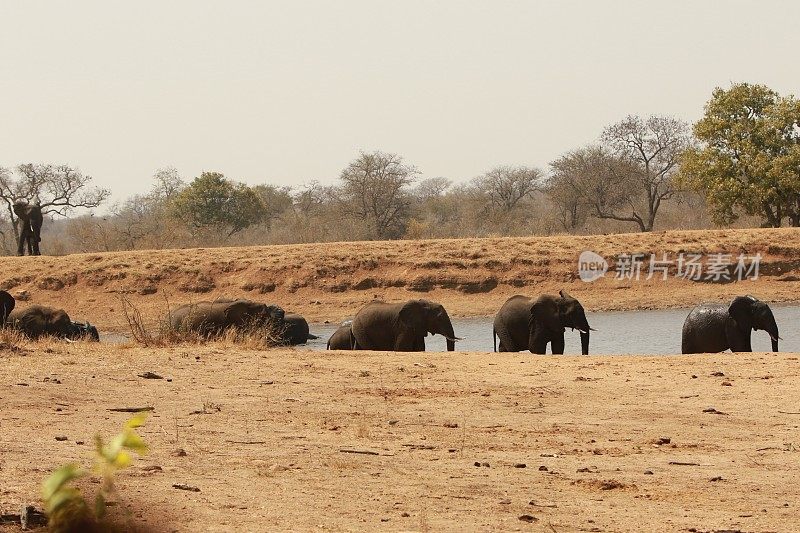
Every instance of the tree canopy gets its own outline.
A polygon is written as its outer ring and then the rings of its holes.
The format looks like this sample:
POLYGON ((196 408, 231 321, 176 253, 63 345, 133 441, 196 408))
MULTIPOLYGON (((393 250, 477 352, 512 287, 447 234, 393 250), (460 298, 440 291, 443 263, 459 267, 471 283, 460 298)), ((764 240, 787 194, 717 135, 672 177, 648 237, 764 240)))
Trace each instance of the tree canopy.
POLYGON ((779 227, 787 217, 792 226, 800 226, 800 103, 793 96, 783 97, 766 86, 739 83, 726 90, 717 87, 705 107, 705 115, 694 125, 694 134, 700 145, 688 149, 683 156, 682 180, 689 186, 705 195, 714 221, 719 224, 728 224, 738 219, 741 213, 760 216, 766 226, 779 227))

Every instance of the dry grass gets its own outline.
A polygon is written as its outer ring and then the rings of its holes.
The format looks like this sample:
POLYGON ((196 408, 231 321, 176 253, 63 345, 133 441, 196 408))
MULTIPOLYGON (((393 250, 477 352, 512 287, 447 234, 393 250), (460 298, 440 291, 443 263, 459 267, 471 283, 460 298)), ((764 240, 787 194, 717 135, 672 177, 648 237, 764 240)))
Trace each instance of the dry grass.
MULTIPOLYGON (((136 343, 144 347, 164 347, 184 345, 197 345, 209 342, 208 338, 198 332, 183 328, 176 329, 171 327, 169 302, 165 299, 165 307, 154 325, 148 326, 139 308, 124 295, 120 298, 124 316, 127 322, 130 338, 136 343)), ((280 345, 283 331, 276 325, 253 321, 243 327, 225 329, 221 336, 213 339, 214 343, 221 346, 236 346, 247 349, 265 349, 280 345)))
POLYGON ((149 322, 164 318, 166 296, 175 305, 220 297, 242 297, 276 303, 313 321, 345 319, 373 298, 398 299, 425 297, 442 301, 453 316, 491 315, 511 294, 553 292, 566 288, 581 300, 589 310, 675 307, 691 305, 702 299, 727 299, 736 294, 752 293, 767 301, 797 301, 800 275, 800 230, 787 228, 703 231, 674 231, 645 234, 370 242, 199 249, 161 250, 83 254, 58 257, 7 257, 0 264, 2 287, 13 293, 26 289, 33 303, 65 307, 74 320, 88 319, 102 330, 124 331, 129 327, 118 297, 122 294, 140 310, 142 318, 149 322), (634 252, 676 254, 680 252, 763 254, 761 279, 755 282, 723 284, 699 283, 681 280, 628 282, 608 278, 588 285, 577 279, 577 256, 587 248, 607 257, 634 252))

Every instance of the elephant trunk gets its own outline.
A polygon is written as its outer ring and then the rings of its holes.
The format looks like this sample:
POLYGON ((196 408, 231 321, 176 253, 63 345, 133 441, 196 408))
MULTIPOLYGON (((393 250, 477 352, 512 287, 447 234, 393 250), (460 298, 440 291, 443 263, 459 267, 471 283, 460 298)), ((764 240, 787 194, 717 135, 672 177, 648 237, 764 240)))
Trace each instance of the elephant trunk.
POLYGON ((590 333, 588 329, 580 333, 581 341, 582 355, 589 355, 589 349, 590 333))
POLYGON ((580 315, 575 322, 576 323, 572 326, 580 332, 582 353, 584 355, 589 355, 589 350, 590 332, 592 329, 589 325, 585 315, 582 311, 580 315))
POLYGON ((780 337, 778 327, 776 322, 771 312, 770 311, 767 321, 763 328, 769 335, 771 340, 773 352, 778 352, 778 345, 780 337))
POLYGON ((459 339, 455 336, 454 329, 450 320, 447 316, 440 325, 438 332, 430 332, 433 333, 438 333, 442 335, 446 338, 447 347, 447 351, 455 351, 455 341, 459 339))

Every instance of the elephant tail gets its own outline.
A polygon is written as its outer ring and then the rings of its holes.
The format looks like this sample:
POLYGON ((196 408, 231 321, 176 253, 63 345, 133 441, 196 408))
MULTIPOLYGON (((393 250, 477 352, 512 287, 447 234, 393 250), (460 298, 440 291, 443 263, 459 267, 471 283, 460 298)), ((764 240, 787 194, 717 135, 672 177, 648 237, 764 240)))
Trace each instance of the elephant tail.
POLYGON ((497 352, 497 335, 495 327, 493 325, 493 340, 494 352, 497 352))

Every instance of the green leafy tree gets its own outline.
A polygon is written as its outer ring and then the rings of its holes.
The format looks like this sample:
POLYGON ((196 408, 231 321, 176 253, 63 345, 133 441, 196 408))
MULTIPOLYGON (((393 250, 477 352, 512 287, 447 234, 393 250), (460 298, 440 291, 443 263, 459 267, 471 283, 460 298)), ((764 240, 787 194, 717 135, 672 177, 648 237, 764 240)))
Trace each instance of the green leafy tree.
POLYGON ((800 103, 793 96, 783 97, 766 86, 739 83, 726 90, 717 87, 706 105, 704 117, 694 125, 694 135, 701 143, 685 152, 682 162, 681 180, 704 195, 711 210, 712 220, 718 224, 728 224, 736 220, 742 212, 762 217, 764 226, 780 227, 786 217, 792 226, 800 226, 800 103))
POLYGON ((263 222, 269 214, 259 193, 244 184, 234 182, 225 178, 223 174, 215 172, 204 172, 176 195, 172 203, 172 207, 175 217, 184 222, 194 231, 209 229, 214 229, 226 232, 230 236, 252 225, 263 222))

